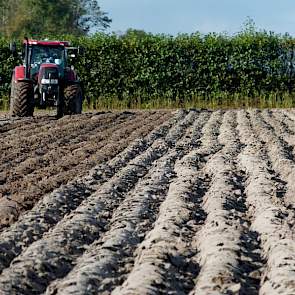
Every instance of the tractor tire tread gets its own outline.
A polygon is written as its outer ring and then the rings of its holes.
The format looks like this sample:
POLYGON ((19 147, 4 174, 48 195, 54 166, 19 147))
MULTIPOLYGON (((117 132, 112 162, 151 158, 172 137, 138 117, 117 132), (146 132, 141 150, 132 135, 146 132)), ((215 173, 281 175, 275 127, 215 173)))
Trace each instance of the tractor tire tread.
POLYGON ((67 115, 81 114, 82 110, 82 90, 80 85, 78 84, 72 84, 74 85, 69 85, 65 87, 64 92, 64 114, 67 115))
POLYGON ((13 116, 24 117, 33 116, 34 109, 33 98, 33 85, 30 83, 21 81, 16 83, 12 81, 12 90, 11 101, 12 99, 11 108, 11 115, 13 116))

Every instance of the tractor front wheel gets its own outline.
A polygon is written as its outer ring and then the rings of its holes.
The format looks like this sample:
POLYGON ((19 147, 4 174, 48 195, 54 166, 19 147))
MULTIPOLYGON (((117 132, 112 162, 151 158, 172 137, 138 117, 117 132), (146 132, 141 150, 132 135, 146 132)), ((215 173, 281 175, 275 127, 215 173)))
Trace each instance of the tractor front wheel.
POLYGON ((72 84, 74 85, 69 85, 65 87, 64 92, 64 99, 63 103, 64 109, 64 114, 67 115, 81 114, 82 112, 82 106, 83 98, 81 86, 78 84, 72 84))
POLYGON ((15 82, 13 78, 12 81, 11 87, 10 104, 10 112, 11 116, 24 117, 26 117, 33 116, 34 108, 34 90, 33 85, 31 81, 21 81, 15 82))

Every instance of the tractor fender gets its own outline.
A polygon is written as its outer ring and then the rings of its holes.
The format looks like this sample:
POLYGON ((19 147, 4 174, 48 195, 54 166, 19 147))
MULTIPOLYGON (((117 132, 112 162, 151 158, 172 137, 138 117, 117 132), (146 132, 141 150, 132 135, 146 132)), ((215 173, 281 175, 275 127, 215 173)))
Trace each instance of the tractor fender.
POLYGON ((17 81, 25 79, 25 66, 16 66, 14 70, 14 81, 17 82, 17 81))

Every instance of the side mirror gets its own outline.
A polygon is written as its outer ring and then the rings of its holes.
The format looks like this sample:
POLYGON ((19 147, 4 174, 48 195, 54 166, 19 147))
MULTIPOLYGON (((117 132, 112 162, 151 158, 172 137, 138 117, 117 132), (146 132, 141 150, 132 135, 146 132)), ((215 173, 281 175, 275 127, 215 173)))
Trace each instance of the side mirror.
POLYGON ((68 56, 68 57, 73 58, 75 58, 78 54, 78 48, 76 47, 68 47, 66 48, 68 56))

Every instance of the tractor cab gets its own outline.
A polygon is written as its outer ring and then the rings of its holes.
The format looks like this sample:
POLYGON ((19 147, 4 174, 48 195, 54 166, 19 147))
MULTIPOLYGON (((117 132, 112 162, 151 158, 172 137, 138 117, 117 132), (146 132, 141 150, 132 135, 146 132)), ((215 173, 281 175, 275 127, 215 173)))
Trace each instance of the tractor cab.
POLYGON ((51 64, 53 68, 57 68, 59 78, 63 78, 65 70, 68 66, 67 61, 67 56, 69 45, 69 43, 65 41, 46 41, 28 40, 27 43, 25 39, 23 46, 22 56, 25 64, 27 59, 29 79, 30 78, 37 80, 39 71, 42 65, 46 64, 48 69, 48 65, 51 64))
POLYGON ((30 47, 29 56, 29 62, 31 70, 31 73, 32 77, 38 73, 41 65, 44 64, 50 64, 55 65, 58 67, 59 71, 59 76, 62 77, 64 73, 64 69, 67 65, 66 62, 66 52, 64 46, 54 46, 34 45, 30 47))
MULTIPOLYGON (((13 115, 22 116, 28 116, 32 115, 32 107, 37 106, 43 108, 50 106, 56 106, 58 117, 67 114, 76 114, 81 113, 82 107, 82 93, 81 84, 76 73, 72 68, 68 66, 68 56, 74 57, 78 52, 78 48, 71 47, 68 41, 44 41, 32 40, 25 38, 23 45, 23 65, 17 66, 14 70, 12 79, 11 106, 11 111, 13 115), (24 97, 19 97, 17 89, 22 85, 26 85, 26 89, 30 89, 30 92, 26 90, 21 93, 25 93, 24 97), (26 108, 21 109, 25 111, 20 112, 19 103, 23 104, 27 100, 26 108)), ((14 55, 16 54, 16 46, 12 42, 11 50, 14 55)))

